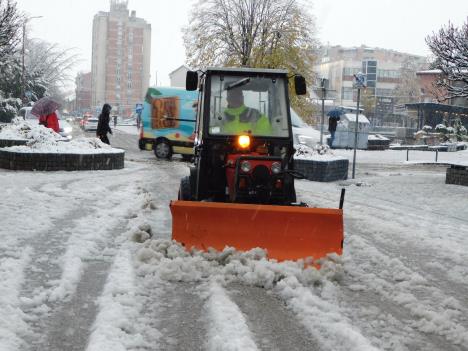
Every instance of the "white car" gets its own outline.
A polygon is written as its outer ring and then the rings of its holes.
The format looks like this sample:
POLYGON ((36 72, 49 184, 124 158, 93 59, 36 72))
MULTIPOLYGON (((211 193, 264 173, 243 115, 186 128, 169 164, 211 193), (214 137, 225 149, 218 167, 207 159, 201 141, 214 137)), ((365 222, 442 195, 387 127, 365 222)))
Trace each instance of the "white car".
POLYGON ((98 122, 99 121, 98 118, 94 118, 94 117, 92 118, 88 118, 85 122, 83 126, 84 131, 95 131, 97 130, 98 122))
MULTIPOLYGON (((56 113, 58 118, 59 126, 59 134, 63 137, 68 140, 72 140, 72 133, 73 129, 71 125, 63 118, 62 118, 60 114, 57 110, 56 113)), ((34 115, 31 112, 32 107, 24 107, 20 109, 19 114, 22 117, 27 121, 35 122, 38 123, 39 119, 34 115)))
MULTIPOLYGON (((293 135, 294 145, 299 144, 305 145, 309 147, 314 148, 320 141, 320 132, 309 125, 303 121, 299 115, 291 108, 290 113, 291 111, 291 118, 293 135)), ((324 134, 323 139, 324 143, 326 142, 326 138, 324 134)))

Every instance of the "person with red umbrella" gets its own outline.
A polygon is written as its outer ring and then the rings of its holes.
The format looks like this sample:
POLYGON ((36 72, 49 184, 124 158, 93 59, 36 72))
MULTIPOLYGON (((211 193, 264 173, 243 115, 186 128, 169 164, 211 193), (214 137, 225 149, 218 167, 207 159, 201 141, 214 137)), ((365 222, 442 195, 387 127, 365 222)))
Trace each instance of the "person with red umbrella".
POLYGON ((49 97, 44 97, 37 101, 33 106, 31 110, 31 113, 39 118, 39 124, 51 129, 58 133, 60 128, 58 119, 57 115, 55 111, 60 108, 60 104, 51 98, 49 97))

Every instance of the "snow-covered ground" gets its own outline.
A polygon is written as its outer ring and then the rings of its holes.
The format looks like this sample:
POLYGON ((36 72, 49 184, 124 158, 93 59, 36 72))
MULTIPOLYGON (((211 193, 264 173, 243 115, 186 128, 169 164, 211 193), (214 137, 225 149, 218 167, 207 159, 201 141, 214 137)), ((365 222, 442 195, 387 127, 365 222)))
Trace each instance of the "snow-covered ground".
MULTIPOLYGON (((223 253, 188 253, 170 239, 171 223, 168 201, 176 198, 179 179, 188 173, 187 164, 176 160, 172 162, 156 161, 152 152, 135 151, 123 170, 86 172, 22 172, 0 171, 3 192, 0 204, 0 350, 285 350, 468 350, 468 187, 445 184, 445 166, 411 164, 433 161, 434 153, 410 151, 410 162, 406 162, 406 151, 358 151, 357 179, 331 183, 297 181, 298 198, 312 206, 337 207, 341 188, 346 188, 344 253, 342 257, 331 256, 319 270, 293 262, 279 263, 267 260, 262 250, 240 253, 228 248, 223 253), (88 301, 78 297, 86 291, 88 301)), ((439 154, 439 163, 468 163, 468 151, 439 154)), ((352 150, 333 150, 336 155, 352 159, 352 150)), ((120 134, 110 141, 118 147, 120 134)), ((137 148, 135 138, 129 143, 137 148)))

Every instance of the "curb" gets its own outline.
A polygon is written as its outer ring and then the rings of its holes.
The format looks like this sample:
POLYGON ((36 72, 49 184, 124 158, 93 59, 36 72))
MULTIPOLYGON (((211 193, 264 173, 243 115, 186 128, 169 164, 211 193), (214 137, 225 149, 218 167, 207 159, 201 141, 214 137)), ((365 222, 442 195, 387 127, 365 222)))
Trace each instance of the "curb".
POLYGON ((124 168, 124 152, 116 153, 88 154, 68 154, 46 153, 29 153, 5 151, 0 149, 0 168, 15 170, 38 171, 70 171, 93 170, 111 170, 124 168))

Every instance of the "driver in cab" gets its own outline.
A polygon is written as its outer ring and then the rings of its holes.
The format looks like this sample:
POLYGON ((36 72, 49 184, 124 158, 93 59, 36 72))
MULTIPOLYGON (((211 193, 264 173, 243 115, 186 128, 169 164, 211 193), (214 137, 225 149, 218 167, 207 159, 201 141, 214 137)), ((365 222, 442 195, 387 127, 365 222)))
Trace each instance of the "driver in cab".
POLYGON ((224 123, 222 127, 222 132, 229 134, 237 134, 246 133, 256 135, 271 135, 271 125, 267 117, 258 110, 244 105, 244 97, 241 89, 233 89, 227 90, 227 107, 224 111, 224 123))

